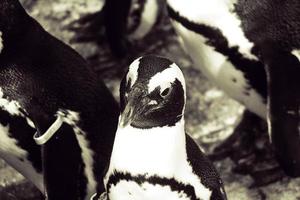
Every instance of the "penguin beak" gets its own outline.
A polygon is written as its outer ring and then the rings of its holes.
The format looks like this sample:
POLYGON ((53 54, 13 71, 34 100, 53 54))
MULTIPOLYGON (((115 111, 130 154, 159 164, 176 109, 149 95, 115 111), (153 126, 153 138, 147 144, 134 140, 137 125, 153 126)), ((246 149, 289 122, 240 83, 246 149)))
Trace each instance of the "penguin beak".
POLYGON ((131 122, 133 121, 134 112, 134 108, 132 104, 131 106, 132 103, 129 104, 129 101, 125 108, 122 114, 121 113, 121 118, 119 124, 119 126, 123 128, 128 125, 132 123, 131 122))
POLYGON ((144 112, 145 114, 145 109, 146 107, 149 103, 151 101, 149 97, 142 95, 129 95, 128 102, 125 107, 124 111, 122 112, 121 117, 119 124, 120 127, 125 127, 129 125, 139 119, 144 112))

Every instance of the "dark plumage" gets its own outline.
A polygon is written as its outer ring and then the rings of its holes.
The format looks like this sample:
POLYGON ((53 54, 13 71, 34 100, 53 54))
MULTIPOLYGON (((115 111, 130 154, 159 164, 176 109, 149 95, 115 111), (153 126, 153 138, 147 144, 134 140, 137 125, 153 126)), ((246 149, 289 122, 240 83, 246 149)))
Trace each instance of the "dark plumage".
POLYGON ((269 128, 272 141, 275 147, 276 153, 279 161, 287 174, 291 176, 300 176, 300 138, 299 134, 300 110, 300 89, 299 91, 300 80, 298 77, 300 73, 300 58, 299 54, 300 44, 300 2, 296 0, 291 0, 283 1, 275 0, 251 1, 239 0, 236 6, 236 10, 242 21, 242 27, 246 35, 257 47, 261 60, 265 63, 265 68, 268 78, 268 91, 269 95, 268 100, 269 109, 268 112, 269 128))
MULTIPOLYGON (((64 123, 53 137, 40 149, 33 144, 20 146, 28 153, 28 158, 32 163, 35 170, 39 171, 43 168, 44 179, 48 199, 80 199, 89 198, 90 193, 103 188, 102 183, 93 186, 92 179, 100 180, 110 155, 117 123, 118 107, 113 97, 102 81, 98 80, 96 74, 92 72, 83 58, 71 48, 48 33, 32 18, 28 15, 17 0, 1 0, 0 5, 0 28, 3 47, 0 51, 0 87, 3 94, 2 99, 17 102, 20 119, 6 113, 7 109, 6 105, 1 104, 1 112, 0 123, 12 125, 19 124, 11 133, 9 137, 17 139, 19 144, 28 143, 34 134, 34 128, 24 132, 22 127, 28 127, 25 118, 30 119, 41 137, 55 120, 57 115, 61 115, 64 123), (16 120, 21 121, 16 124, 16 120), (20 136, 21 131, 24 136, 20 136)), ((12 152, 3 152, 4 156, 12 152)), ((22 171, 22 166, 17 166, 18 169, 22 171)))

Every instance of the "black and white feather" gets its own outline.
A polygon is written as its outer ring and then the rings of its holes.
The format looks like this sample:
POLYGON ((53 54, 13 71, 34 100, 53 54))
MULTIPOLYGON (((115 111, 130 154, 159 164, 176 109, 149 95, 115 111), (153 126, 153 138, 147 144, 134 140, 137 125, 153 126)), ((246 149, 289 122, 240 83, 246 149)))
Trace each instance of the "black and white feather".
POLYGON ((266 118, 266 99, 267 95, 266 76, 263 63, 259 60, 257 52, 255 50, 255 44, 247 38, 241 26, 241 20, 234 9, 236 1, 221 1, 217 0, 205 1, 189 0, 185 2, 178 0, 168 0, 168 7, 169 15, 176 31, 182 40, 183 46, 194 62, 209 79, 222 89, 230 96, 245 105, 251 111, 263 118, 266 118))
POLYGON ((181 38, 186 51, 190 55, 194 62, 208 78, 214 82, 230 96, 245 105, 247 109, 255 113, 262 118, 268 121, 270 139, 274 145, 276 155, 286 174, 294 177, 300 175, 300 152, 299 119, 300 95, 299 88, 300 82, 298 77, 300 73, 299 51, 300 47, 300 11, 300 1, 296 0, 279 1, 275 0, 254 0, 250 1, 244 0, 213 0, 207 1, 189 0, 185 1, 177 0, 167 0, 169 15, 177 32, 181 38))

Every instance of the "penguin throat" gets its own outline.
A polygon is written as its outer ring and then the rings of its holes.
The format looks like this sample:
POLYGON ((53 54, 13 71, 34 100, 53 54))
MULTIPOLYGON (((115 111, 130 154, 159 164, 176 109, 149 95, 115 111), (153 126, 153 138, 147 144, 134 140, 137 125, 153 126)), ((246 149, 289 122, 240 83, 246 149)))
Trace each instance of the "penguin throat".
POLYGON ((174 169, 181 166, 182 161, 187 159, 185 145, 185 139, 184 120, 180 120, 174 127, 159 127, 148 129, 139 129, 129 126, 123 128, 119 128, 117 131, 114 145, 111 160, 110 170, 114 170, 131 172, 133 174, 142 174, 146 171, 150 174, 158 174, 158 173, 167 177, 172 176, 172 172, 177 171, 174 169))

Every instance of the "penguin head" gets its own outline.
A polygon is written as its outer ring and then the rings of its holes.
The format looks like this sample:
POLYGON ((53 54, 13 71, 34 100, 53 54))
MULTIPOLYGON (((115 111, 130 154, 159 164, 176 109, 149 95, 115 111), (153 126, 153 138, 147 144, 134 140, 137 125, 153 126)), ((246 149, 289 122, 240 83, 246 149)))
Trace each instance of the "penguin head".
POLYGON ((2 36, 8 37, 12 38, 22 33, 22 29, 27 25, 26 20, 28 20, 28 17, 26 12, 18 0, 1 0, 0 3, 0 31, 2 36))
POLYGON ((156 127, 173 126, 183 118, 186 94, 185 91, 185 81, 181 69, 174 63, 166 58, 150 55, 136 59, 130 66, 127 73, 121 82, 120 91, 121 116, 120 119, 119 126, 124 127, 128 125, 136 128, 145 129, 156 127))

